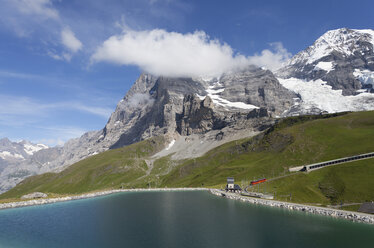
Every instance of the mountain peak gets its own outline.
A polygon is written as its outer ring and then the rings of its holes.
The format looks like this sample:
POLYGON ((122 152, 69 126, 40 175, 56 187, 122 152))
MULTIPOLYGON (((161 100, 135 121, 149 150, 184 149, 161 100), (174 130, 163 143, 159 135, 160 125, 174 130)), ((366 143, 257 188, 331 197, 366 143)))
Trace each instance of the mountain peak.
POLYGON ((357 29, 339 28, 341 29, 330 30, 325 33, 314 42, 311 46, 295 55, 286 65, 289 66, 303 63, 306 64, 311 64, 326 57, 331 55, 334 52, 339 54, 340 56, 347 57, 355 55, 357 53, 364 53, 369 50, 373 51, 374 41, 374 30, 370 29, 363 29, 361 30, 357 29))

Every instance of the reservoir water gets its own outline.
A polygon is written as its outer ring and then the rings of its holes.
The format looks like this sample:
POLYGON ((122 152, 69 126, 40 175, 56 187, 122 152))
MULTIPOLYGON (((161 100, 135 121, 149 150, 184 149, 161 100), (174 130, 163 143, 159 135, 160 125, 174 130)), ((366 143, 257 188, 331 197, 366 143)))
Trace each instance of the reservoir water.
POLYGON ((344 220, 262 206, 258 206, 217 197, 205 192, 126 192, 95 198, 37 206, 3 210, 0 211, 0 247, 105 247, 128 247, 133 248, 150 247, 154 248, 161 247, 213 247, 236 247, 278 247, 374 247, 374 226, 366 224, 355 223, 344 220))

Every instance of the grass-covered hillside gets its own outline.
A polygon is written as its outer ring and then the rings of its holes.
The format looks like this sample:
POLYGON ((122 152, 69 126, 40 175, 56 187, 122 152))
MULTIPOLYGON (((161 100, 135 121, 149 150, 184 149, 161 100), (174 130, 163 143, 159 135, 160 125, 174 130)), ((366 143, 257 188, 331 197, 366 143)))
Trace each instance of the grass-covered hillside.
MULTIPOLYGON (((163 185, 172 186, 216 186, 223 187, 227 176, 233 176, 240 185, 251 180, 264 177, 271 178, 289 174, 288 168, 300 165, 329 160, 342 157, 374 151, 374 111, 368 112, 359 112, 336 116, 312 116, 287 118, 279 123, 262 135, 249 139, 229 143, 215 149, 198 159, 186 161, 179 166, 164 178, 163 185)), ((331 167, 312 172, 308 174, 302 173, 272 181, 260 186, 260 191, 275 192, 277 199, 290 200, 289 194, 294 202, 327 204, 341 202, 362 202, 368 200, 374 200, 374 158, 331 167)))
POLYGON ((163 149, 165 145, 165 140, 161 137, 156 137, 132 145, 117 149, 107 151, 90 157, 72 165, 60 173, 48 173, 27 178, 14 188, 0 195, 0 199, 17 198, 27 193, 38 191, 55 194, 74 194, 112 188, 131 187, 129 184, 146 177, 149 170, 146 159, 148 157, 163 149))
POLYGON ((374 158, 366 160, 363 160, 332 166, 311 172, 307 174, 301 173, 267 183, 267 190, 274 192, 278 195, 277 199, 290 201, 289 193, 291 193, 293 203, 294 202, 314 204, 333 205, 359 203, 348 208, 351 210, 357 210, 361 202, 374 201, 374 158))
POLYGON ((56 174, 50 173, 29 178, 11 190, 1 195, 0 199, 11 198, 16 198, 26 193, 38 191, 47 193, 64 194, 79 193, 103 189, 125 187, 180 187, 184 186, 191 187, 203 186, 208 187, 224 187, 227 176, 233 176, 238 184, 244 184, 250 180, 264 177, 272 178, 290 174, 290 176, 267 182, 260 187, 260 191, 276 192, 276 197, 281 200, 290 200, 290 192, 293 201, 298 202, 327 204, 345 202, 361 202, 374 199, 374 159, 364 160, 330 167, 309 173, 296 173, 292 175, 287 170, 291 167, 374 151, 374 111, 331 115, 292 117, 280 121, 270 129, 256 137, 230 142, 212 150, 200 158, 181 161, 173 161, 168 157, 161 158, 150 164, 148 157, 163 148, 165 142, 162 138, 158 138, 145 141, 126 147, 105 152, 76 163, 60 173, 56 174))

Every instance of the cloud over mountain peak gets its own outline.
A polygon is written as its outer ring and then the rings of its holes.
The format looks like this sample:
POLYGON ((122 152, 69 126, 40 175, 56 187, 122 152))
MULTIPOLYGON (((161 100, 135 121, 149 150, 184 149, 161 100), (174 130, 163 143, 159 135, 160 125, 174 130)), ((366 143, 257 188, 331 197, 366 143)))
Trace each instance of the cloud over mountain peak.
POLYGON ((260 66, 264 66, 270 69, 280 65, 284 60, 289 58, 289 55, 279 42, 275 49, 275 53, 269 50, 265 50, 260 54, 248 57, 235 52, 228 44, 223 43, 216 39, 212 39, 203 31, 198 31, 184 34, 176 32, 168 32, 162 29, 156 29, 142 31, 126 30, 123 34, 109 37, 96 51, 91 58, 92 63, 104 61, 124 65, 135 65, 147 72, 155 75, 172 76, 218 76, 225 72, 240 69, 252 64, 260 66))

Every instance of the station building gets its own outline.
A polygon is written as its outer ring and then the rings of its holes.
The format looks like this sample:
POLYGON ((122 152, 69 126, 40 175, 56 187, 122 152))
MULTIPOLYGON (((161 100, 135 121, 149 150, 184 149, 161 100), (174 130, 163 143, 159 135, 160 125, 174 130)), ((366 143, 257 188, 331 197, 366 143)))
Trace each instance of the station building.
POLYGON ((227 184, 225 189, 226 191, 235 192, 241 192, 242 190, 239 185, 238 185, 234 183, 234 178, 232 177, 228 177, 227 180, 227 184))

